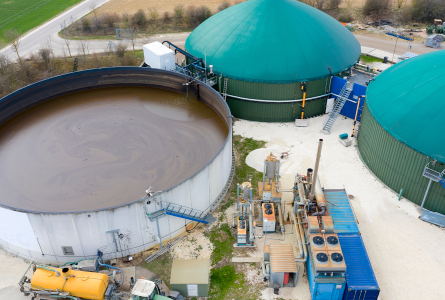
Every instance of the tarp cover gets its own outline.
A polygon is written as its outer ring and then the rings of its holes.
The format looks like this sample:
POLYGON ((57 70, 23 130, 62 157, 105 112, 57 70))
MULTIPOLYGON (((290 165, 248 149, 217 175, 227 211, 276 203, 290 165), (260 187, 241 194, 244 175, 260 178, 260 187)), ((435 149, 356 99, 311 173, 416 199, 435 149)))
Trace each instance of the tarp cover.
POLYGON ((361 51, 359 42, 342 24, 328 15, 310 6, 294 0, 251 0, 233 6, 213 16, 204 22, 193 31, 187 39, 185 46, 186 50, 197 57, 206 59, 207 65, 213 65, 216 72, 230 78, 252 82, 285 83, 309 81, 327 77, 348 69, 358 60, 361 51))
POLYGON ((432 53, 420 55, 396 64, 379 75, 369 84, 366 97, 369 110, 378 123, 389 133, 398 140, 419 152, 443 163, 445 162, 445 140, 441 132, 445 126, 445 51, 438 51, 432 53))

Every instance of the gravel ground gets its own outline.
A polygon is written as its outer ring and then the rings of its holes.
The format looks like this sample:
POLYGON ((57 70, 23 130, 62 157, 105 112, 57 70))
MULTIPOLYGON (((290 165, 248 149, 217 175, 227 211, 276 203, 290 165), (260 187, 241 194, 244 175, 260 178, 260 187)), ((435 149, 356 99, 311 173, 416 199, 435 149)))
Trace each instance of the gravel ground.
MULTIPOLYGON (((381 290, 379 300, 405 300, 416 299, 443 300, 445 292, 444 284, 445 274, 445 231, 438 227, 422 221, 418 218, 420 214, 417 206, 405 199, 398 201, 398 195, 381 183, 366 167, 361 161, 354 139, 353 146, 346 148, 338 142, 338 135, 342 133, 351 133, 353 120, 338 118, 331 131, 331 135, 320 134, 324 117, 310 118, 306 128, 296 127, 291 123, 264 123, 244 121, 237 121, 234 125, 234 134, 269 142, 264 149, 255 150, 247 156, 246 163, 262 172, 264 158, 272 151, 276 155, 291 149, 289 158, 282 161, 281 175, 284 189, 288 187, 296 173, 305 173, 307 168, 314 165, 319 138, 324 139, 320 171, 320 180, 325 188, 345 188, 354 198, 351 203, 359 221, 359 226, 381 290)), ((270 294, 265 290, 262 296, 268 299, 270 294)))
POLYGON ((20 258, 12 256, 12 255, 0 249, 0 289, 13 285, 17 284, 27 269, 29 264, 29 263, 20 258))

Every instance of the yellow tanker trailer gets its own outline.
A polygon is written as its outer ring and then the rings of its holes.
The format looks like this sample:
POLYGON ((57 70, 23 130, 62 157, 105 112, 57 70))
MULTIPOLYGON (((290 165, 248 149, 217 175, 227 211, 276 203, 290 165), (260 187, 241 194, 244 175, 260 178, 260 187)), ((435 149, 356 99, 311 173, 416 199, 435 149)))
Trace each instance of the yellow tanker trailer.
POLYGON ((121 269, 99 262, 97 266, 114 269, 112 274, 108 275, 103 273, 82 271, 74 270, 68 267, 58 268, 31 263, 19 283, 20 289, 23 294, 27 296, 33 295, 31 300, 36 300, 43 296, 46 299, 51 298, 77 300, 169 300, 173 299, 178 300, 184 299, 178 292, 173 298, 173 294, 166 298, 159 287, 157 280, 153 281, 142 279, 138 279, 130 294, 126 292, 119 292, 118 289, 123 282, 123 273, 121 269), (26 275, 32 267, 33 273, 32 277, 28 278, 26 275), (109 276, 113 276, 113 281, 109 283, 109 276), (120 273, 120 280, 117 279, 117 273, 120 273))
POLYGON ((69 293, 70 296, 93 300, 103 300, 108 287, 108 274, 72 270, 68 268, 58 269, 39 266, 35 271, 31 279, 31 288, 38 290, 53 291, 59 291, 63 293, 69 293))

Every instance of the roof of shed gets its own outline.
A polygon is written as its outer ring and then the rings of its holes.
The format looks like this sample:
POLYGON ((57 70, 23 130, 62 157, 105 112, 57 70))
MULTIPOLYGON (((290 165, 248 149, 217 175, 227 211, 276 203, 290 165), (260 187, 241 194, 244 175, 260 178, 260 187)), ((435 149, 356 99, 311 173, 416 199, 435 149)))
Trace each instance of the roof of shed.
POLYGON ((293 246, 288 244, 283 245, 269 245, 270 249, 270 264, 272 273, 283 272, 297 272, 297 269, 295 261, 295 256, 293 250, 293 246))
POLYGON ((172 266, 170 284, 208 284, 209 282, 210 261, 207 259, 177 259, 173 261, 172 266))

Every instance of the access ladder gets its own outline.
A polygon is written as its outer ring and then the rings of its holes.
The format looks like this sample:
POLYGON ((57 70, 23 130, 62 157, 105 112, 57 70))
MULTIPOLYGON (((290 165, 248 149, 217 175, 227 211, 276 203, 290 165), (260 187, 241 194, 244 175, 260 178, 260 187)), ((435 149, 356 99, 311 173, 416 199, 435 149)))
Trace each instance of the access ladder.
POLYGON ((341 111, 343 107, 350 95, 352 91, 352 88, 348 88, 349 83, 347 82, 346 82, 337 98, 337 100, 333 109, 324 125, 322 130, 321 131, 322 133, 329 134, 332 127, 341 111))
POLYGON ((226 102, 227 95, 227 92, 228 78, 224 78, 224 82, 223 93, 223 97, 226 102))

